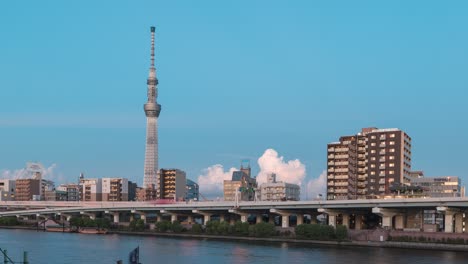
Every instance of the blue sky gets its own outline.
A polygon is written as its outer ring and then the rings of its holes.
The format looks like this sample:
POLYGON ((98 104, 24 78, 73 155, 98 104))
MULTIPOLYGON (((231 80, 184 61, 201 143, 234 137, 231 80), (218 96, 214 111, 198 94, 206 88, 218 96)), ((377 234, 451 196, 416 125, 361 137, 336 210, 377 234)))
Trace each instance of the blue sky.
POLYGON ((57 169, 66 179, 75 180, 82 171, 89 177, 122 176, 142 182, 144 156, 146 81, 149 66, 150 26, 156 25, 156 64, 159 82, 159 103, 163 105, 159 123, 160 141, 160 166, 182 168, 195 180, 203 169, 215 164, 222 164, 227 168, 239 165, 241 158, 250 158, 256 170, 256 160, 267 148, 273 148, 287 160, 298 159, 307 166, 306 179, 316 178, 326 167, 326 144, 343 135, 357 133, 362 126, 397 127, 406 131, 413 139, 413 168, 424 170, 427 176, 456 175, 467 181, 468 169, 466 162, 467 136, 468 32, 468 2, 462 1, 269 1, 72 1, 3 1, 0 6, 0 170, 12 170, 24 167, 27 161, 40 161, 46 166, 57 163, 57 169))

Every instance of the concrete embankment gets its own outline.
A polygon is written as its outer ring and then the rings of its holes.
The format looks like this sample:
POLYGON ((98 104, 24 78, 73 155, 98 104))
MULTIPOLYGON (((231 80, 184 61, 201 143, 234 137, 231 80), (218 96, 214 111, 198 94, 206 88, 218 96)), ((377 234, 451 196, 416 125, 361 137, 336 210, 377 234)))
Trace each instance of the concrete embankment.
POLYGON ((249 237, 229 236, 194 234, 166 233, 146 232, 111 231, 110 234, 130 235, 149 236, 158 236, 176 238, 208 239, 238 241, 254 241, 259 242, 282 243, 291 243, 307 245, 339 246, 350 247, 382 247, 391 248, 414 249, 434 250, 455 251, 464 251, 468 252, 468 245, 447 244, 437 243, 398 242, 386 241, 383 242, 367 241, 330 241, 310 240, 306 240, 290 238, 267 238, 249 237))
MULTIPOLYGON (((204 234, 174 233, 142 232, 118 231, 109 231, 109 234, 113 234, 137 236, 149 236, 178 238, 201 239, 224 240, 234 241, 255 242, 278 243, 290 243, 306 245, 338 246, 347 247, 381 247, 390 248, 413 249, 433 250, 456 251, 461 251, 468 252, 468 245, 456 244, 430 243, 406 242, 385 241, 381 242, 371 241, 330 241, 310 240, 306 240, 282 237, 274 238, 243 237, 237 236, 208 235, 204 234)), ((36 231, 37 227, 23 226, 0 226, 1 229, 18 229, 36 231)), ((42 233, 45 230, 39 229, 42 233)))

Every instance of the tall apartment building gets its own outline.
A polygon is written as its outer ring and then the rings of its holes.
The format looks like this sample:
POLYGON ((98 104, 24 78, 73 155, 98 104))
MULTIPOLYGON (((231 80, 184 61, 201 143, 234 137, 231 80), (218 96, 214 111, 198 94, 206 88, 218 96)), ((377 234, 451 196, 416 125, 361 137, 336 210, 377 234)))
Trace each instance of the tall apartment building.
POLYGON ((81 201, 102 201, 102 179, 98 178, 91 179, 86 179, 83 177, 84 178, 80 178, 80 197, 81 201))
POLYGON ((160 169, 158 176, 157 187, 157 197, 161 199, 169 199, 184 200, 186 195, 186 174, 184 171, 177 169, 160 169))
POLYGON ((33 200, 33 197, 40 197, 41 193, 41 181, 38 179, 17 179, 15 183, 16 186, 15 191, 15 200, 18 201, 29 201, 33 200))
POLYGON ((330 200, 374 198, 380 197, 390 194, 390 187, 394 184, 401 184, 407 182, 410 176, 411 166, 411 139, 404 131, 394 128, 389 129, 367 128, 363 128, 361 132, 355 135, 340 137, 339 141, 328 144, 327 149, 327 199, 330 200))
POLYGON ((128 201, 128 179, 124 178, 102 178, 102 201, 128 201))
POLYGON ((3 179, 1 179, 0 182, 0 201, 14 201, 15 199, 15 194, 16 184, 15 180, 3 179))
POLYGON ((255 192, 257 188, 257 184, 256 179, 251 177, 251 170, 250 165, 245 166, 242 163, 240 171, 233 171, 231 180, 224 180, 223 184, 224 196, 225 201, 236 201, 236 193, 240 196, 237 198, 241 201, 253 201, 255 196, 255 192))

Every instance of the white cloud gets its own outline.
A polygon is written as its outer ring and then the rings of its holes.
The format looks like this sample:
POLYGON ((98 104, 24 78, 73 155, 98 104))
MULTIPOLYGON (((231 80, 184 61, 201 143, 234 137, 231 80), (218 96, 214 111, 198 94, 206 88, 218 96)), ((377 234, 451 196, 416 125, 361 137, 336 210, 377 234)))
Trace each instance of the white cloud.
POLYGON ((28 163, 26 168, 16 169, 12 170, 6 169, 0 170, 1 178, 6 179, 20 179, 31 178, 33 175, 32 170, 41 172, 42 178, 51 180, 58 184, 63 183, 64 179, 63 175, 57 171, 57 164, 54 163, 46 168, 40 163, 28 163))
POLYGON ((235 168, 231 168, 227 171, 224 171, 224 167, 220 164, 216 164, 207 168, 203 170, 203 174, 198 177, 198 183, 200 187, 200 193, 204 196, 208 198, 219 197, 223 197, 223 180, 230 180, 232 176, 232 172, 236 170, 235 168))
POLYGON ((259 174, 257 176, 257 181, 259 184, 267 182, 267 175, 271 173, 275 173, 277 181, 282 181, 290 183, 301 185, 306 175, 306 170, 305 165, 301 163, 299 159, 284 161, 283 156, 279 156, 278 152, 272 149, 267 149, 262 156, 258 159, 258 163, 260 170, 259 174))
POLYGON ((308 182, 306 186, 306 192, 303 196, 310 200, 316 198, 320 194, 322 194, 323 198, 325 198, 326 192, 327 174, 325 170, 319 175, 319 177, 318 178, 314 178, 309 181, 308 182))

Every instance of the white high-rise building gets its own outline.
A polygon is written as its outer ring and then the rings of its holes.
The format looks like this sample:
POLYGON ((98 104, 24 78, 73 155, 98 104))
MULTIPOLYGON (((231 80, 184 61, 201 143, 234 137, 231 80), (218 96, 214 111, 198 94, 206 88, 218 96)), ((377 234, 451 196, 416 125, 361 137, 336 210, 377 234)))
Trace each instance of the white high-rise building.
POLYGON ((147 92, 148 100, 146 104, 144 104, 144 109, 147 119, 146 143, 143 188, 155 188, 157 183, 158 161, 158 143, 157 122, 161 109, 161 105, 157 103, 157 88, 158 80, 156 77, 156 71, 154 63, 154 43, 155 27, 151 27, 151 64, 149 74, 147 81, 147 92))

